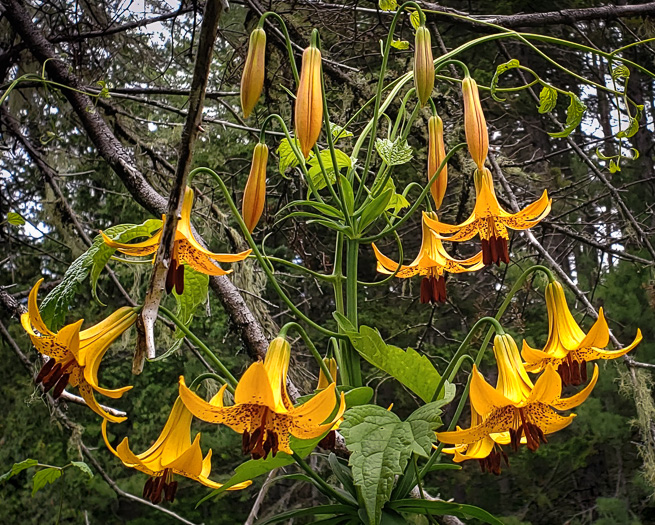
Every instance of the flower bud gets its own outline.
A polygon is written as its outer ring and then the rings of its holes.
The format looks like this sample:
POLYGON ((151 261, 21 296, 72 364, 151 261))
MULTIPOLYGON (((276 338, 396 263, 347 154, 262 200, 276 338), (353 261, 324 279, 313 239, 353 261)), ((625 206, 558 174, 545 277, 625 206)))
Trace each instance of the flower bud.
POLYGON ((321 68, 321 54, 318 48, 310 45, 303 53, 301 73, 295 105, 295 133, 300 145, 303 156, 306 158, 318 139, 322 125, 323 112, 321 68))
POLYGON ((466 76, 462 82, 462 90, 464 102, 464 120, 466 139, 469 151, 472 158, 481 172, 483 170, 488 151, 489 140, 486 122, 481 106, 477 84, 473 78, 466 76))
POLYGON ((424 26, 420 26, 416 31, 415 38, 414 71, 414 80, 416 92, 418 98, 421 106, 425 105, 432 94, 435 78, 435 71, 431 46, 431 37, 428 29, 424 26))
POLYGON ((245 118, 247 118, 256 104, 262 92, 265 74, 265 56, 266 34, 263 29, 258 27, 252 31, 250 38, 248 52, 241 80, 241 91, 240 95, 242 110, 245 118))
MULTIPOLYGON (((429 133, 428 142, 428 182, 434 175, 446 156, 443 134, 443 120, 438 116, 431 116, 428 122, 428 129, 429 133)), ((443 168, 430 188, 431 193, 436 205, 436 210, 440 208, 444 197, 447 185, 447 163, 443 168)))
POLYGON ((262 143, 258 143, 254 149, 250 173, 244 191, 242 205, 242 215, 245 223, 249 231, 252 232, 256 226, 263 212, 265 202, 266 190, 266 171, 268 155, 268 147, 262 143))
MULTIPOLYGON (((324 358, 323 361, 327 367, 334 382, 337 378, 337 361, 333 358, 324 358)), ((317 389, 320 390, 327 388, 330 384, 327 377, 326 377, 321 368, 319 375, 317 389)))

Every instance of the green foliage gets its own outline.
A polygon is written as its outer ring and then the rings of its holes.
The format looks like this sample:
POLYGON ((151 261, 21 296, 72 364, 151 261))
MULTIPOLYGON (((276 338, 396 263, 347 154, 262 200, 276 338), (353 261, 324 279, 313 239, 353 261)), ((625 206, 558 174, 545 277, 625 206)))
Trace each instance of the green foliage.
POLYGON ((25 220, 19 213, 13 212, 9 212, 7 215, 7 220, 9 224, 16 226, 21 226, 25 224, 25 220))
POLYGON ((341 150, 335 148, 335 154, 337 169, 335 170, 332 160, 331 154, 329 150, 323 150, 318 154, 325 170, 325 174, 322 172, 318 156, 312 156, 308 162, 311 167, 308 171, 308 174, 317 191, 327 187, 328 181, 330 185, 336 183, 336 173, 343 168, 349 168, 353 165, 351 158, 341 150))
MULTIPOLYGON (((184 293, 180 296, 175 290, 173 293, 177 306, 176 316, 188 327, 190 326, 194 315, 198 307, 206 302, 209 282, 209 276, 194 270, 187 265, 184 271, 184 293)), ((175 332, 175 339, 183 339, 184 335, 179 326, 175 332)))
POLYGON ((556 106, 558 95, 558 91, 548 85, 544 85, 541 91, 539 96, 540 104, 538 108, 538 112, 542 114, 551 112, 556 106))
POLYGON ((33 481, 32 496, 34 496, 37 492, 48 484, 52 484, 63 475, 63 471, 60 467, 47 467, 36 472, 33 477, 33 481))
POLYGON ((413 150, 407 143, 407 141, 399 137, 393 141, 386 139, 377 139, 375 144, 376 150, 385 163, 389 166, 395 166, 404 164, 410 161, 413 157, 413 150))
POLYGON ((561 132, 549 133, 550 137, 561 138, 569 136, 580 124, 587 108, 585 104, 573 93, 569 92, 568 94, 570 98, 570 103, 567 110, 567 117, 565 127, 561 132))

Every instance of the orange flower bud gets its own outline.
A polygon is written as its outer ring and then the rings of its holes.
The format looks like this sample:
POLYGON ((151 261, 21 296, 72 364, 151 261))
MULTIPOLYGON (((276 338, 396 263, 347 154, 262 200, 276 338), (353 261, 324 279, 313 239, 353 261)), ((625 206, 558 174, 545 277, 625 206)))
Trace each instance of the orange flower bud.
POLYGON ((488 151, 489 140, 486 122, 481 106, 477 84, 473 78, 466 76, 462 82, 462 90, 464 101, 464 120, 466 139, 469 151, 472 158, 481 172, 483 170, 488 151))
POLYGON ((318 48, 311 46, 304 50, 299 85, 295 105, 295 133, 300 145, 301 152, 306 158, 318 139, 322 125, 323 111, 321 69, 321 54, 318 48))
POLYGON ((241 80, 241 91, 240 95, 242 110, 245 118, 247 118, 256 104, 262 92, 265 74, 265 58, 266 34, 264 30, 258 27, 252 31, 250 38, 248 52, 241 80))
MULTIPOLYGON (((432 116, 428 122, 428 129, 429 133, 428 142, 428 182, 434 175, 446 156, 443 134, 443 120, 438 116, 432 116)), ((431 185, 430 190, 437 209, 441 206, 445 193, 447 185, 447 165, 446 163, 438 176, 435 182, 431 185)))
POLYGON ((414 70, 414 80, 417 96, 421 106, 425 105, 432 94, 435 78, 435 71, 431 46, 431 36, 429 31, 425 26, 421 26, 416 30, 415 39, 414 70))
MULTIPOLYGON (((326 365, 334 382, 337 378, 337 361, 333 358, 324 358, 323 361, 326 365)), ((320 390, 327 388, 329 385, 329 383, 321 368, 319 375, 317 389, 320 390)))
POLYGON ((254 149, 250 173, 246 185, 243 196, 242 207, 242 215, 245 223, 249 231, 252 232, 257 224, 263 212, 265 202, 266 190, 266 171, 268 155, 268 147, 262 143, 258 143, 254 149))

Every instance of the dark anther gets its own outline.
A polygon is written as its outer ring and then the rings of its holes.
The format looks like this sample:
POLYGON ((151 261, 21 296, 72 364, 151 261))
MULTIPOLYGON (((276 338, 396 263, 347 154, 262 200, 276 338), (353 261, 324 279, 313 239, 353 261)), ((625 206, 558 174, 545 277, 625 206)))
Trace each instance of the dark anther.
POLYGON ((57 363, 52 369, 48 375, 43 381, 43 386, 44 392, 48 392, 57 382, 61 376, 61 364, 57 363))
POLYGON ((52 395, 53 399, 57 399, 60 397, 68 383, 70 374, 63 374, 57 382, 53 390, 52 395))
POLYGON ((164 488, 165 500, 169 502, 173 502, 174 500, 177 489, 178 483, 177 481, 171 481, 170 483, 166 484, 164 488))
POLYGON ((318 446, 326 450, 334 451, 336 444, 336 433, 334 430, 330 430, 326 435, 326 436, 319 441, 318 446))
POLYGON ((425 277, 421 280, 420 291, 420 303, 425 304, 431 301, 432 294, 430 277, 425 277))
POLYGON ((36 385, 37 384, 41 383, 44 379, 50 372, 56 363, 55 359, 50 358, 47 362, 44 363, 35 380, 36 385))
POLYGON ((171 259, 169 267, 167 273, 165 286, 166 294, 170 294, 173 289, 175 285, 176 275, 176 270, 177 264, 175 259, 171 259))
POLYGON ((184 291, 184 264, 179 264, 175 272, 175 290, 178 295, 182 295, 184 291))
POLYGON ((583 382, 586 382, 588 377, 587 374, 587 365, 586 361, 583 360, 580 364, 581 376, 583 382))

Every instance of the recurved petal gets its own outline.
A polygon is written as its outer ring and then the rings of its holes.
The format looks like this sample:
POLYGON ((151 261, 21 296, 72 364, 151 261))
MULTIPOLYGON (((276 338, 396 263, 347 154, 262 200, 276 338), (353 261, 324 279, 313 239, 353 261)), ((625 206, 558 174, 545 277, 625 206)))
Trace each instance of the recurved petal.
POLYGON ((119 451, 113 448, 109 441, 107 434, 107 426, 108 420, 103 419, 101 426, 102 435, 105 443, 110 452, 119 458, 126 466, 140 470, 150 475, 155 473, 144 468, 141 461, 130 451, 128 439, 129 438, 125 437, 118 447, 119 451))
POLYGON ((79 320, 76 322, 65 326, 59 330, 55 337, 55 343, 62 347, 67 349, 74 357, 78 364, 83 365, 83 361, 80 357, 80 328, 84 320, 79 320))
POLYGON ((518 230, 530 228, 547 216, 550 211, 552 200, 548 199, 547 190, 544 190, 542 196, 536 201, 530 204, 520 211, 514 214, 508 214, 506 211, 503 215, 503 220, 507 226, 513 229, 518 230))
POLYGON ((235 392, 235 405, 246 404, 265 406, 275 411, 277 406, 275 397, 273 391, 274 385, 271 385, 270 378, 264 365, 261 361, 251 364, 238 382, 235 392))
POLYGON ((457 463, 473 459, 484 459, 490 454, 494 447, 494 442, 490 437, 486 437, 481 440, 468 445, 465 450, 458 447, 454 448, 454 456, 453 461, 457 463))
POLYGON ((599 374, 599 369, 598 365, 594 365, 594 371, 591 379, 587 386, 576 394, 568 398, 564 399, 560 398, 550 404, 555 408, 562 411, 571 409, 583 403, 591 393, 597 382, 599 374))
MULTIPOLYGON (((42 278, 34 285, 29 294, 28 299, 28 314, 26 318, 39 333, 43 335, 56 335, 48 329, 43 320, 40 313, 37 302, 38 290, 44 279, 42 278)), ((21 322, 27 331, 26 323, 23 321, 24 313, 21 317, 21 322)))
POLYGON ((525 403, 527 405, 539 402, 548 405, 553 405, 554 402, 560 398, 562 386, 561 379, 559 375, 551 364, 548 364, 545 370, 536 382, 528 398, 525 403))
POLYGON ((531 372, 536 372, 541 370, 545 364, 554 359, 561 359, 567 356, 567 352, 563 351, 556 354, 544 352, 544 351, 532 348, 524 339, 523 342, 523 346, 521 351, 521 355, 524 361, 526 361, 526 369, 531 372), (538 370, 534 369, 538 366, 538 370))
MULTIPOLYGON (((202 468, 202 472, 199 476, 191 478, 210 488, 217 489, 223 487, 224 484, 212 481, 208 477, 211 471, 211 464, 212 450, 210 449, 203 461, 202 468)), ((252 481, 249 480, 235 485, 225 490, 241 490, 251 485, 252 481)))
POLYGON ((603 350, 599 348, 582 348, 575 352, 576 356, 583 360, 590 361, 598 359, 605 359, 605 360, 618 358, 626 354, 636 347, 642 341, 642 334, 640 329, 638 329, 634 341, 628 346, 621 349, 612 351, 608 350, 603 350))
MULTIPOLYGON (((309 439, 317 437, 334 428, 347 408, 343 391, 340 396, 340 405, 334 417, 329 421, 323 424, 317 426, 313 426, 316 421, 320 421, 322 415, 318 409, 316 415, 311 414, 302 420, 294 416, 291 421, 290 430, 291 434, 300 439, 309 439), (311 423, 307 420, 312 417, 311 423)), ((319 395, 326 391, 322 391, 319 395)), ((334 408, 334 403, 331 407, 334 408)))
MULTIPOLYGON (((393 274, 396 269, 398 269, 399 263, 392 260, 380 252, 374 242, 372 245, 376 259, 378 263, 377 270, 380 273, 389 274, 393 274)), ((411 277, 419 273, 419 268, 404 265, 400 265, 400 268, 396 276, 403 278, 411 277)))
POLYGON ((493 411, 499 408, 509 406, 514 406, 514 403, 490 385, 486 381, 482 375, 478 370, 476 364, 473 367, 470 391, 470 402, 477 413, 484 417, 493 411))
POLYGON ((331 415, 336 406, 337 400, 335 393, 336 384, 332 382, 329 386, 314 396, 306 402, 294 408, 290 414, 294 420, 294 424, 299 427, 314 428, 326 422, 327 418, 331 415))
POLYGON ((603 348, 607 346, 609 342, 609 328, 602 308, 600 306, 598 318, 580 344, 580 348, 594 347, 603 348))
MULTIPOLYGON (((170 468, 179 473, 187 477, 194 478, 198 477, 202 473, 203 461, 202 452, 200 446, 200 434, 197 434, 193 442, 188 448, 178 451, 178 455, 175 455, 173 450, 163 452, 161 460, 161 464, 162 468, 170 468)), ((186 440, 189 441, 189 428, 185 429, 186 440)))
POLYGON ((224 407, 224 394, 228 386, 226 382, 219 390, 214 396, 210 399, 209 404, 216 407, 220 408, 224 407))
POLYGON ((91 387, 85 380, 81 380, 78 386, 80 394, 86 402, 90 409, 107 420, 114 423, 119 423, 126 420, 127 417, 114 416, 103 409, 96 401, 91 387))
POLYGON ((496 433, 508 430, 511 426, 514 416, 514 407, 504 407, 493 412, 484 418, 482 423, 468 429, 463 430, 437 433, 437 439, 442 443, 458 445, 463 444, 470 444, 481 440, 493 433, 496 433))
POLYGON ((107 236, 102 230, 100 232, 106 245, 116 249, 124 254, 134 256, 144 256, 152 254, 157 251, 160 242, 162 229, 160 230, 147 240, 136 243, 122 243, 114 241, 107 236))

